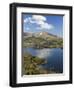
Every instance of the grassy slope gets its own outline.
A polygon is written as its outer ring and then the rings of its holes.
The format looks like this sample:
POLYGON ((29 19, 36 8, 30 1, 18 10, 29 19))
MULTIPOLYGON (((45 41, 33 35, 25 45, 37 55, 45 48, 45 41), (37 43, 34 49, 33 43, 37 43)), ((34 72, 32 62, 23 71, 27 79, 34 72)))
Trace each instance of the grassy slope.
POLYGON ((39 37, 29 37, 23 40, 23 45, 24 47, 28 47, 41 48, 48 48, 61 47, 62 49, 63 45, 63 39, 55 37, 48 37, 44 39, 45 38, 39 37))

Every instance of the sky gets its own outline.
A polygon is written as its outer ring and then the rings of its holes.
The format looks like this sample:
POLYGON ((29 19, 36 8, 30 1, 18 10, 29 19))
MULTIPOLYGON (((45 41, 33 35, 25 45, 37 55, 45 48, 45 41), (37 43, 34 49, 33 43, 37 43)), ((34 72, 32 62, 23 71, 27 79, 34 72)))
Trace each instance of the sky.
POLYGON ((48 33, 62 37, 63 37, 63 16, 59 15, 44 15, 30 14, 22 14, 23 26, 23 32, 33 32, 31 33, 40 32, 48 32, 48 33))

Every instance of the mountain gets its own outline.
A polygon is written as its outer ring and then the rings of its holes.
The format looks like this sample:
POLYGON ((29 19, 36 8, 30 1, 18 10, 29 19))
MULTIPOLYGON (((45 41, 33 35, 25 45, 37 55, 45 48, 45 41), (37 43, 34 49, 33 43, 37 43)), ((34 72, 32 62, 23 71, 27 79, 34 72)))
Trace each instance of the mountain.
POLYGON ((53 38, 51 39, 56 38, 61 38, 57 36, 49 33, 47 32, 38 32, 34 33, 26 32, 24 33, 23 34, 24 38, 30 37, 34 37, 32 36, 36 37, 40 37, 45 39, 48 38, 53 38))
POLYGON ((40 32, 32 34, 36 37, 48 36, 47 35, 49 34, 46 32, 40 32))
POLYGON ((49 34, 51 33, 43 32, 39 32, 35 33, 23 33, 23 41, 24 39, 23 44, 24 47, 28 47, 41 48, 52 48, 59 47, 63 47, 63 39, 55 35, 49 34))
POLYGON ((24 38, 32 37, 33 35, 33 33, 28 32, 24 32, 23 35, 24 38))

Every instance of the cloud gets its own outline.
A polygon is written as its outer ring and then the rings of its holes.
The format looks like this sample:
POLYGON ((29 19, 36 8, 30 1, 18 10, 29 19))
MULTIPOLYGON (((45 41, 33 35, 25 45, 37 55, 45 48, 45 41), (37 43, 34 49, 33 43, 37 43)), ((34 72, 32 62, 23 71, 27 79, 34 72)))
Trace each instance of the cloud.
POLYGON ((34 15, 31 17, 35 20, 40 21, 46 21, 46 18, 44 16, 40 15, 34 15))
POLYGON ((24 23, 26 23, 30 21, 31 19, 31 17, 27 17, 29 18, 24 19, 24 23))
POLYGON ((24 23, 28 23, 35 24, 39 27, 36 27, 36 29, 45 30, 43 29, 48 30, 53 29, 55 27, 51 24, 47 23, 47 20, 45 16, 39 15, 32 15, 32 17, 27 17, 29 18, 24 19, 24 23))
POLYGON ((54 28, 55 27, 51 24, 45 23, 40 25, 40 29, 48 29, 49 30, 54 28))

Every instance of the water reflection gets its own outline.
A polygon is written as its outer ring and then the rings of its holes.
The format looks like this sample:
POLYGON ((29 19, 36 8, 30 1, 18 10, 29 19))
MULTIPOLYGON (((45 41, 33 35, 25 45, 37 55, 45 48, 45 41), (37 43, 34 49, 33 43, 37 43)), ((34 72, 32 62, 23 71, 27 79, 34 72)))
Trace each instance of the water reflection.
POLYGON ((37 53, 37 55, 36 56, 40 58, 45 58, 45 59, 51 55, 50 51, 51 53, 51 50, 49 49, 41 49, 36 51, 37 53))
POLYGON ((47 60, 47 64, 46 64, 42 66, 46 68, 49 69, 51 68, 52 70, 52 68, 56 71, 62 73, 63 71, 63 49, 57 48, 50 49, 48 48, 40 49, 28 48, 24 48, 23 51, 24 54, 27 53, 31 54, 32 56, 36 56, 40 58, 45 58, 43 59, 47 60))
POLYGON ((45 58, 45 59, 51 55, 51 52, 50 54, 51 50, 52 49, 45 49, 47 48, 42 49, 38 49, 30 48, 24 48, 24 53, 30 53, 31 55, 36 56, 40 58, 45 58))

